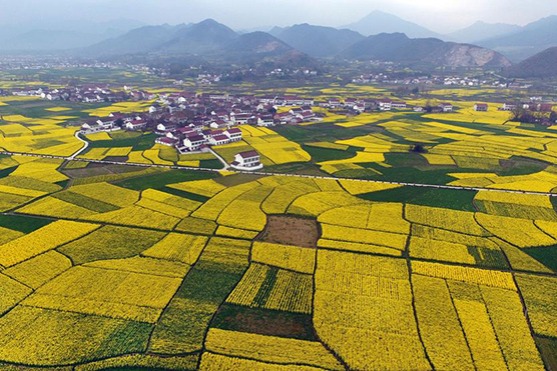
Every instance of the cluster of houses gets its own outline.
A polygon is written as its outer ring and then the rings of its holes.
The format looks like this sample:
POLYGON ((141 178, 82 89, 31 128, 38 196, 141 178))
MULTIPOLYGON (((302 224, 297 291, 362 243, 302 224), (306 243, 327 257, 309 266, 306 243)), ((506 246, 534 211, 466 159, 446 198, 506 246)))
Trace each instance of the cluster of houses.
POLYGON ((535 112, 542 112, 549 113, 553 111, 554 106, 552 103, 534 102, 529 102, 525 103, 506 103, 498 109, 504 111, 512 111, 516 110, 519 106, 523 109, 535 112))
POLYGON ((24 96, 39 97, 45 100, 54 101, 66 101, 80 103, 103 103, 107 102, 112 103, 128 101, 143 101, 156 99, 157 95, 144 91, 131 89, 126 87, 122 90, 112 90, 105 84, 87 84, 78 86, 52 89, 44 87, 20 89, 12 91, 10 95, 19 96, 24 96))

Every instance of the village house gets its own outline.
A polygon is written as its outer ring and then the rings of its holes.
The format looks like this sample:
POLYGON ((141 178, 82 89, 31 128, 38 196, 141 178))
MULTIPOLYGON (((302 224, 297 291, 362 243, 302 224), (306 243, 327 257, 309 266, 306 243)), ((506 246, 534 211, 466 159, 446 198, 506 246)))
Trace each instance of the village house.
POLYGON ((177 143, 178 145, 178 140, 173 138, 170 138, 166 136, 162 137, 158 137, 155 141, 155 143, 171 147, 174 147, 177 143))
POLYGON ((377 103, 380 111, 390 111, 392 108, 392 101, 390 100, 378 100, 377 103))
POLYGON ((232 167, 238 170, 250 171, 262 169, 263 165, 261 164, 260 155, 255 151, 246 151, 248 152, 243 152, 236 154, 234 160, 231 164, 232 167))
POLYGON ((474 106, 474 110, 480 112, 487 112, 488 110, 488 104, 482 103, 476 103, 474 106))
POLYGON ((241 130, 237 128, 230 128, 223 132, 223 134, 227 136, 230 142, 234 142, 242 140, 243 135, 241 130))
POLYGON ((504 111, 511 111, 516 109, 517 107, 517 105, 513 103, 504 103, 499 109, 499 110, 504 111))
POLYGON ((391 103, 391 107, 395 109, 406 109, 407 107, 407 103, 402 101, 394 101, 391 103))
POLYGON ((228 144, 230 141, 229 137, 227 135, 223 134, 216 134, 218 135, 213 135, 208 138, 208 144, 216 146, 221 145, 228 144))
POLYGON ((204 135, 195 134, 197 135, 192 135, 187 137, 183 140, 183 144, 186 149, 190 151, 196 151, 200 149, 203 146, 207 144, 207 140, 204 135))
POLYGON ((443 102, 439 104, 439 107, 443 110, 441 111, 445 113, 452 112, 453 112, 454 107, 453 106, 451 103, 445 102, 443 102))
POLYGON ((140 118, 135 118, 131 120, 127 120, 124 126, 128 130, 135 131, 144 129, 147 125, 147 121, 144 120, 140 118))

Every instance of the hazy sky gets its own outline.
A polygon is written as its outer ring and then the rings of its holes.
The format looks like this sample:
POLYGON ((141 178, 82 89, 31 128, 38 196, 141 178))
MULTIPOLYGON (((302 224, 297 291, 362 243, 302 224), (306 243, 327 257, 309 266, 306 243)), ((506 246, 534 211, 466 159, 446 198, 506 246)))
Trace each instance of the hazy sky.
POLYGON ((56 21, 88 19, 98 21, 107 21, 124 18, 138 20, 151 24, 169 23, 173 24, 195 22, 208 18, 213 18, 235 29, 248 29, 257 27, 274 25, 285 26, 305 22, 318 25, 339 26, 351 23, 358 20, 374 10, 381 10, 392 13, 441 33, 453 31, 467 26, 478 20, 494 23, 499 22, 523 25, 549 15, 557 14, 557 0, 355 0, 104 0, 0 0, 0 26, 24 22, 32 22, 39 23, 43 20, 56 21))

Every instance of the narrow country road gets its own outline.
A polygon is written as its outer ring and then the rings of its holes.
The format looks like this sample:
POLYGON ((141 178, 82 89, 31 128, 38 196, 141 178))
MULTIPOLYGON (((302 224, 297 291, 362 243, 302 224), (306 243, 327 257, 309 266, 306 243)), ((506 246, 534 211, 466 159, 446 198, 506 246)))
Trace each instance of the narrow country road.
MULTIPOLYGON (((173 165, 145 164, 139 163, 123 162, 100 160, 94 160, 79 158, 74 158, 88 147, 88 142, 83 148, 69 157, 19 152, 0 151, 0 154, 10 156, 14 155, 44 158, 51 158, 72 161, 117 165, 122 165, 140 167, 162 168, 180 170, 211 172, 219 172, 224 170, 235 173, 242 174, 249 174, 265 176, 275 176, 333 180, 346 180, 369 183, 394 185, 438 189, 473 191, 482 191, 497 192, 511 194, 521 194, 557 197, 557 193, 528 191, 512 190, 491 188, 442 185, 401 182, 347 178, 334 177, 330 176, 321 176, 294 174, 277 173, 260 171, 244 171, 234 170, 230 168, 218 169, 192 167, 173 165)), ((220 160, 225 164, 224 160, 220 160)))
POLYGON ((66 158, 66 160, 73 160, 79 155, 87 149, 90 143, 80 137, 79 134, 81 133, 80 131, 76 131, 76 132, 74 135, 78 140, 84 143, 83 147, 70 156, 71 157, 66 158))
POLYGON ((222 157, 218 154, 212 149, 209 149, 210 153, 211 153, 222 163, 224 167, 220 171, 227 170, 230 168, 230 165, 225 161, 223 157, 222 157))

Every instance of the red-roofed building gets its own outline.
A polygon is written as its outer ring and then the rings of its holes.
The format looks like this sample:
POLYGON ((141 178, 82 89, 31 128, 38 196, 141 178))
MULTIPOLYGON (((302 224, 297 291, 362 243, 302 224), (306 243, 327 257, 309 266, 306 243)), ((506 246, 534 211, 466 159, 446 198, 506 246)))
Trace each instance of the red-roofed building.
POLYGON ((226 135, 232 143, 233 142, 238 141, 242 139, 243 135, 241 130, 238 128, 231 128, 225 131, 224 130, 224 135, 226 135))
POLYGON ((210 145, 214 145, 216 146, 221 145, 228 144, 230 141, 229 137, 223 134, 217 134, 219 135, 214 135, 210 137, 209 136, 208 142, 210 145))
POLYGON ((193 136, 186 137, 183 142, 184 145, 188 150, 193 151, 198 150, 199 148, 207 143, 207 141, 205 137, 201 135, 191 135, 193 136))
POLYGON ((164 136, 165 137, 158 137, 155 141, 156 143, 167 146, 172 147, 174 147, 178 142, 178 140, 164 136))
POLYGON ((476 103, 474 106, 474 110, 480 112, 487 112, 488 110, 488 104, 482 103, 476 103))

